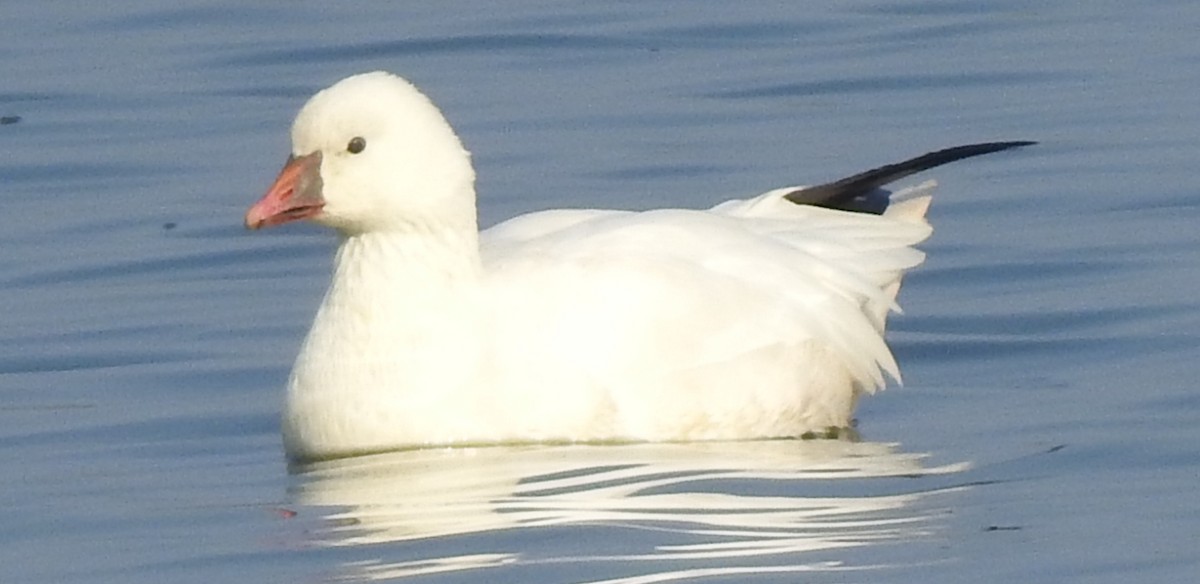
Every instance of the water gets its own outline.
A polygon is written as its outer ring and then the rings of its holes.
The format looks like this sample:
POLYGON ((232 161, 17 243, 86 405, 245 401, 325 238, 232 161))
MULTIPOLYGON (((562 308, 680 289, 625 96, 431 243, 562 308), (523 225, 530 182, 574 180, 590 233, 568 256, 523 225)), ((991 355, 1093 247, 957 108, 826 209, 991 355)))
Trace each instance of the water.
POLYGON ((1119 581, 1188 582, 1198 575, 1200 398, 1193 387, 1200 315, 1192 292, 1200 278, 1195 180, 1200 7, 1164 0, 1129 7, 1121 3, 850 2, 828 7, 766 3, 486 3, 416 6, 303 2, 249 7, 236 3, 13 4, 0 25, 0 115, 21 117, 0 127, 0 302, 0 582, 309 582, 382 579, 422 582, 1119 581), (240 214, 260 195, 287 154, 286 125, 308 94, 348 74, 378 68, 403 73, 428 91, 460 131, 479 168, 483 223, 550 206, 698 207, 780 185, 821 181, 944 146, 995 139, 1037 139, 1041 146, 940 168, 928 262, 907 280, 891 338, 907 382, 865 402, 859 412, 865 443, 771 442, 728 445, 521 448, 406 452, 288 470, 280 453, 277 416, 280 387, 326 281, 332 237, 308 226, 244 234, 240 214))

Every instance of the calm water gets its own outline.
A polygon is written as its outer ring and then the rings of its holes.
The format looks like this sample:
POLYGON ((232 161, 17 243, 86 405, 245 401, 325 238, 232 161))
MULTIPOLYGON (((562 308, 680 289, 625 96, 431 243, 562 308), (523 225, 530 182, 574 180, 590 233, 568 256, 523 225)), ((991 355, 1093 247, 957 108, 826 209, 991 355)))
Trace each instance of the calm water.
POLYGON ((52 2, 12 4, 0 21, 0 116, 21 118, 0 126, 0 582, 606 582, 1185 582, 1200 574, 1200 397, 1193 382, 1200 351, 1200 193, 1197 184, 1200 5, 1191 2, 985 3, 866 1, 821 8, 752 2, 729 3, 461 3, 398 8, 388 3, 123 3, 122 9, 52 2), (241 214, 269 183, 287 153, 290 118, 310 93, 348 74, 378 68, 403 73, 428 91, 460 131, 479 168, 483 223, 547 206, 698 207, 780 185, 820 181, 944 146, 996 139, 1037 139, 1043 145, 942 168, 928 263, 908 279, 891 337, 907 383, 865 402, 859 413, 865 443, 814 442, 417 451, 287 470, 282 458, 276 418, 280 388, 327 279, 333 236, 303 225, 251 236, 240 229, 241 214))

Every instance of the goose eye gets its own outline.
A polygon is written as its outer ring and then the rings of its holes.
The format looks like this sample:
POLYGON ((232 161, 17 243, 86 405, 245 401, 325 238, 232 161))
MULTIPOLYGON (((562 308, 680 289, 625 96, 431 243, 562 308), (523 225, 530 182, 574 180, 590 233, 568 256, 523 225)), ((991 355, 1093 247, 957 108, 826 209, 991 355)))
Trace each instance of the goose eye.
POLYGON ((354 137, 348 142, 347 151, 352 154, 357 154, 363 151, 366 146, 366 142, 364 138, 360 137, 354 137))

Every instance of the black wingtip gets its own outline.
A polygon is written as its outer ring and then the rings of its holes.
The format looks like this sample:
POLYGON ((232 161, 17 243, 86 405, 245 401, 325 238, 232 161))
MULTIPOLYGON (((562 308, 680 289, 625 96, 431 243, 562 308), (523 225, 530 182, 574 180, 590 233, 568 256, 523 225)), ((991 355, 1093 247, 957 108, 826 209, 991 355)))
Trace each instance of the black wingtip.
POLYGON ((885 195, 880 195, 878 189, 887 184, 900 179, 941 165, 971 157, 1037 144, 1035 141, 1006 141, 972 144, 948 148, 928 153, 905 161, 876 168, 835 181, 798 190, 785 195, 786 199, 797 204, 810 205, 848 211, 881 214, 886 208, 888 202, 885 195))

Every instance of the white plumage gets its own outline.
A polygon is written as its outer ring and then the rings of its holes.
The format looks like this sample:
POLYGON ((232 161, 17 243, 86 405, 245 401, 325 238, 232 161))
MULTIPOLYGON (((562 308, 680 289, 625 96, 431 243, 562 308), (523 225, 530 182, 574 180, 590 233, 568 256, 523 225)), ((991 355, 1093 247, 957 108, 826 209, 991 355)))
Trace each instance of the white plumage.
POLYGON ((341 236, 332 281, 291 374, 284 412, 284 445, 293 459, 320 458, 415 446, 539 441, 716 440, 793 436, 849 425, 856 400, 900 375, 883 338, 885 315, 892 308, 903 272, 922 262, 923 254, 912 247, 932 233, 924 219, 934 182, 899 191, 883 215, 796 204, 786 198, 799 188, 779 189, 748 200, 732 200, 706 211, 662 210, 646 212, 558 210, 519 216, 479 234, 475 214, 474 174, 466 151, 439 111, 412 84, 380 72, 351 77, 316 95, 300 112, 293 127, 293 157, 274 187, 246 216, 251 228, 305 218, 337 228, 341 236))

